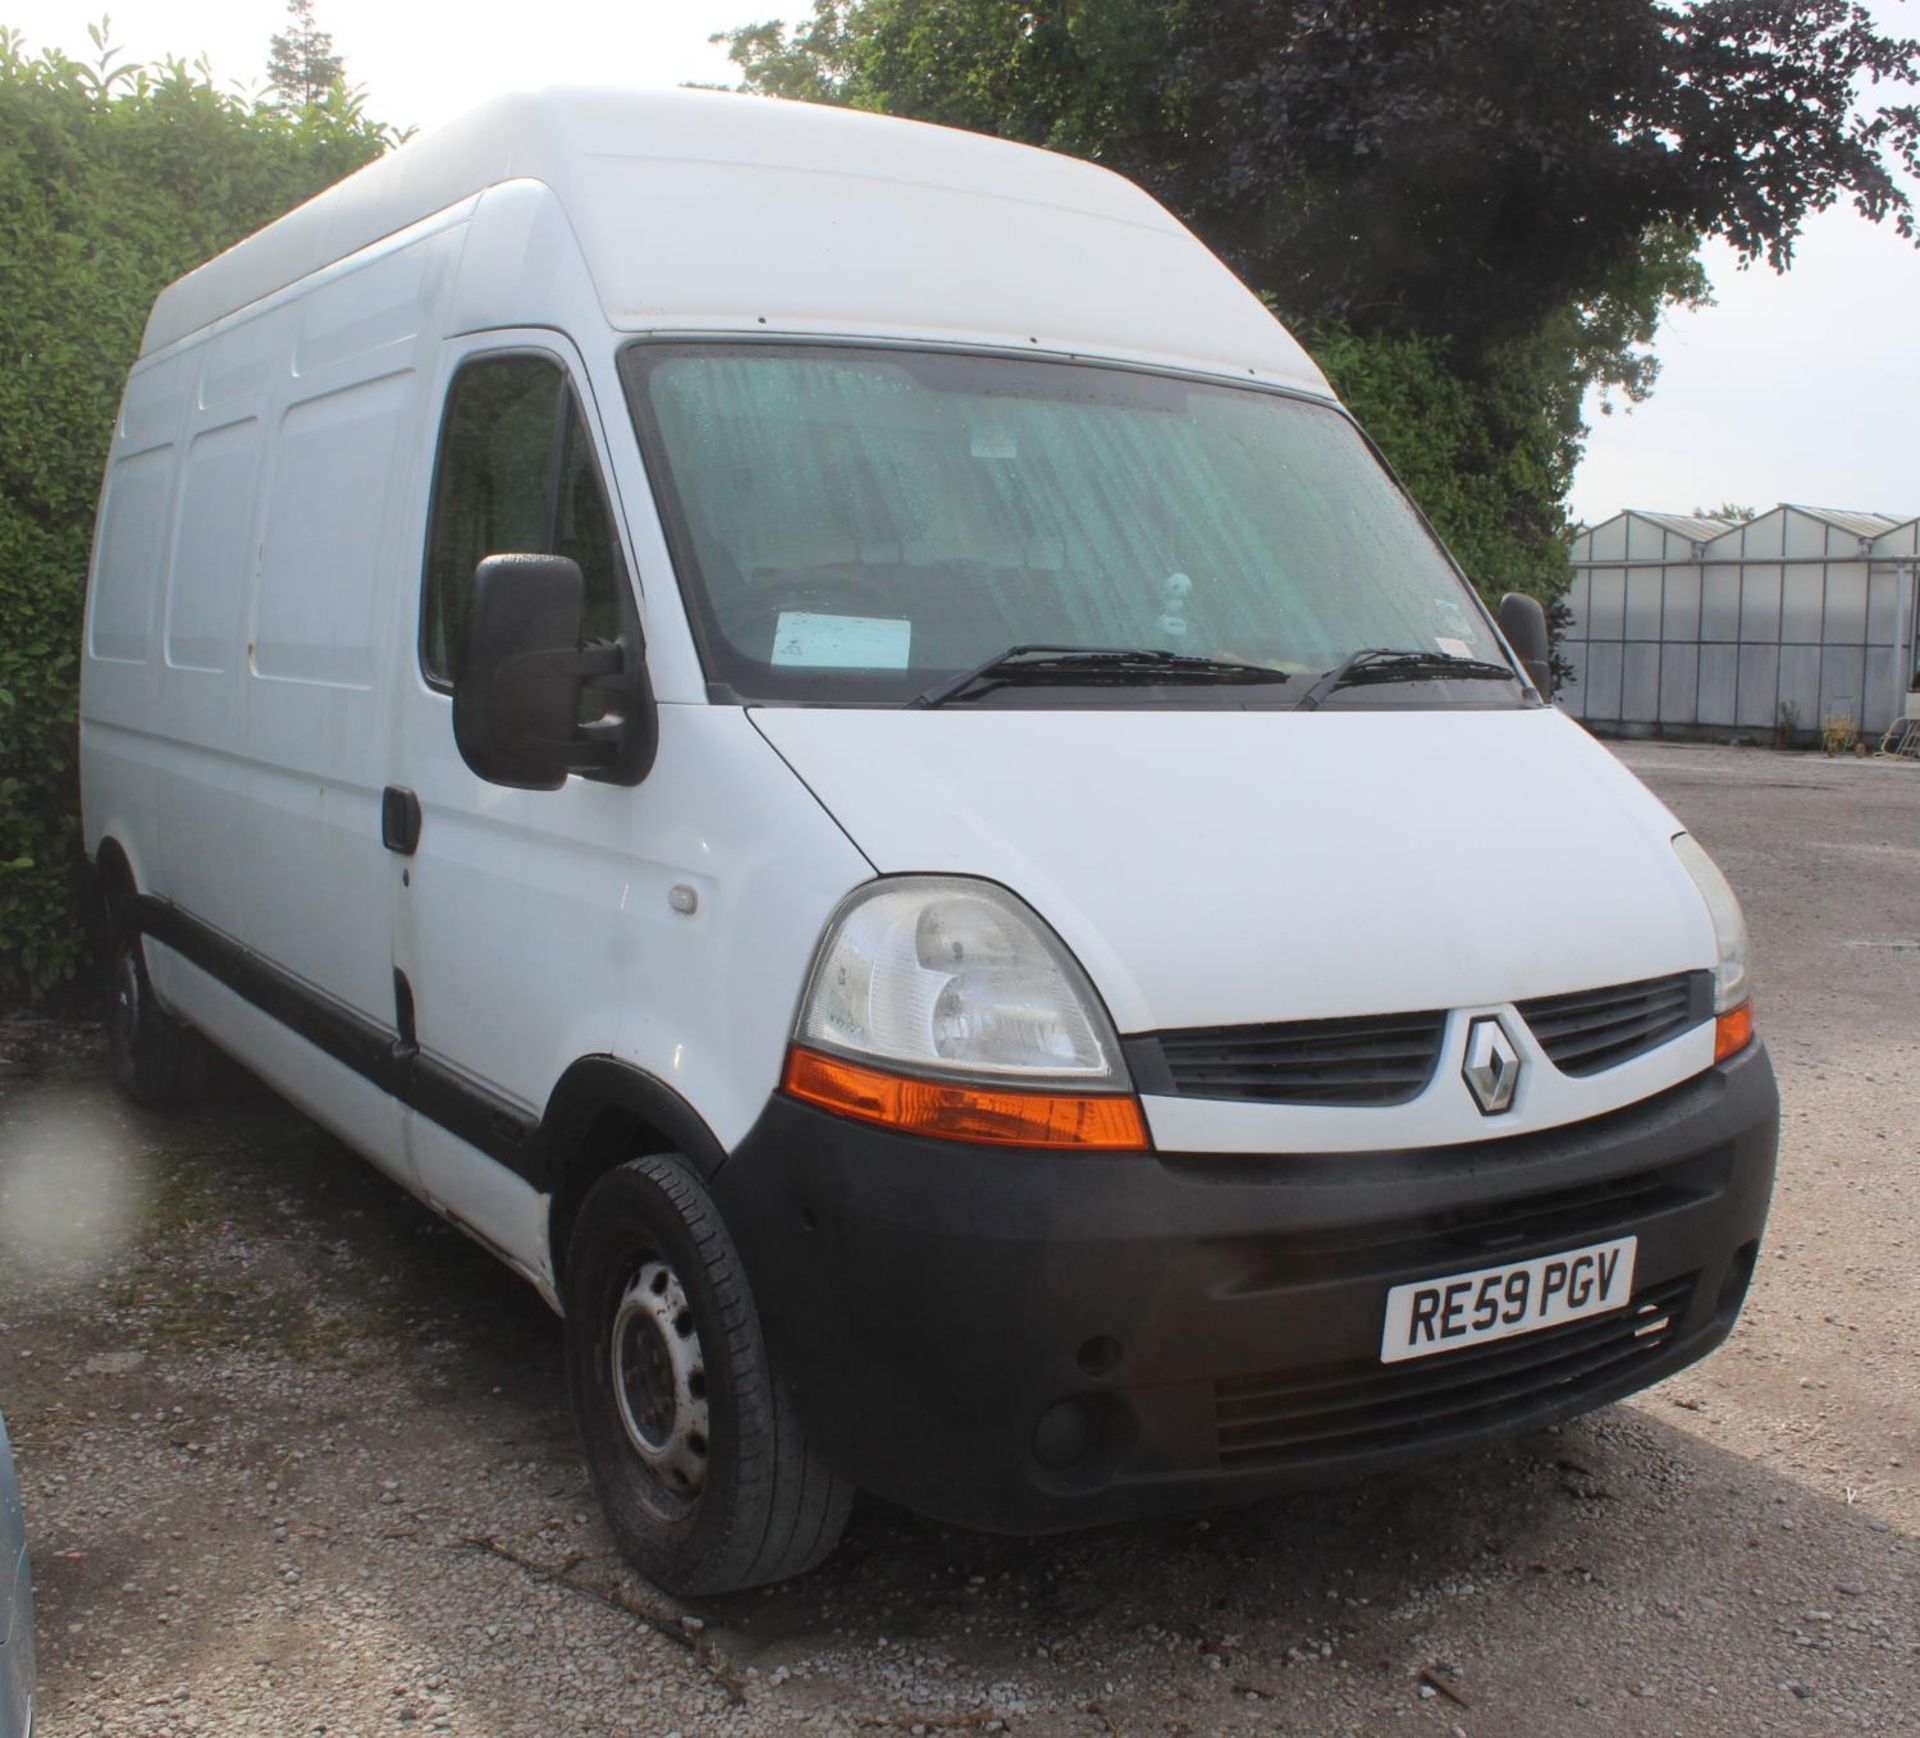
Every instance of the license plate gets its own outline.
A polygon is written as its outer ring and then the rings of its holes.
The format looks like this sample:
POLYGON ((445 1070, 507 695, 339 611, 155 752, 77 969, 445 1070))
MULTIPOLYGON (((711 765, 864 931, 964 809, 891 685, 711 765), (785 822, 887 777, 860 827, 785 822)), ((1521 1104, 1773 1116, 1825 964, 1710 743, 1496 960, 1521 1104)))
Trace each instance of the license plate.
POLYGON ((1537 1331, 1625 1307, 1631 1297, 1637 1239, 1628 1237, 1508 1265, 1395 1286, 1388 1293, 1380 1356, 1383 1363, 1413 1359, 1537 1331))

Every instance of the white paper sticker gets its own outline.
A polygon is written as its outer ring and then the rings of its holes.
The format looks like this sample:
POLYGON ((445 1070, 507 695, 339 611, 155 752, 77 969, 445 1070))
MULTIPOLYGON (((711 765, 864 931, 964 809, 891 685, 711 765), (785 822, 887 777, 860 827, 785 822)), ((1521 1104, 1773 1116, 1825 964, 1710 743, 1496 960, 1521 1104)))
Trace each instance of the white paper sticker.
POLYGON ((908 667, 911 629, 910 620, 844 616, 784 610, 778 618, 772 653, 773 665, 878 669, 904 669, 908 667))
POLYGON ((1439 650, 1443 653, 1456 658, 1467 658, 1472 655, 1469 645, 1462 639, 1440 636, 1435 642, 1439 650))

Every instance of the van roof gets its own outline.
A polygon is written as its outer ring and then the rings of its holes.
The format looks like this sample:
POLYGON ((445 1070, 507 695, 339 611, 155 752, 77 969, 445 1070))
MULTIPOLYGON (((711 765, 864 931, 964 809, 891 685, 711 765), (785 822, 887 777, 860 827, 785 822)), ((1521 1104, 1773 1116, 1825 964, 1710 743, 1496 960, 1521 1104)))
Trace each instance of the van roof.
POLYGON ((620 330, 721 329, 951 338, 1178 363, 1330 393, 1322 374, 1262 304, 1150 196, 1123 178, 1080 160, 976 134, 848 110, 722 92, 558 90, 502 97, 408 142, 199 268, 160 294, 148 324, 141 354, 155 352, 415 223, 507 181, 534 180, 552 189, 573 228, 609 321, 620 330))

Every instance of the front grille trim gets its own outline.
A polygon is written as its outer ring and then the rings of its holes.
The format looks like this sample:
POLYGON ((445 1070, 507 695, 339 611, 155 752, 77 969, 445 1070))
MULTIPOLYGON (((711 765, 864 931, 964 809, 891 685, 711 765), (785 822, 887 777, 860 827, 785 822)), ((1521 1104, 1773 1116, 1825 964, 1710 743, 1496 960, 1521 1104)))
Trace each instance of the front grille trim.
POLYGON ((1702 970, 1527 1000, 1515 1005, 1546 1057, 1565 1075, 1581 1078, 1599 1074, 1650 1051, 1705 1021, 1712 1013, 1712 973, 1702 970))
POLYGON ((1540 1192, 1531 1191, 1437 1211, 1351 1223, 1324 1230, 1307 1229, 1220 1240, 1220 1248, 1237 1256, 1238 1270, 1227 1287, 1235 1295, 1362 1279, 1396 1280, 1455 1265, 1466 1269, 1522 1258, 1529 1252, 1600 1241, 1718 1197, 1724 1191, 1731 1163, 1730 1148, 1708 1149, 1683 1161, 1540 1192))
POLYGON ((1179 1030, 1128 1038, 1123 1043, 1137 1087, 1144 1093, 1246 1102, 1348 1106, 1389 1106, 1410 1102, 1426 1090, 1438 1066, 1449 1015, 1442 1010, 1268 1024, 1179 1030))
MULTIPOLYGON (((1425 1092, 1437 1075, 1450 1020, 1449 1010, 1435 1010, 1271 1023, 1172 1030, 1127 1037, 1122 1043, 1136 1087, 1146 1095, 1274 1104, 1384 1108, 1409 1103, 1425 1092)), ((1543 1052, 1559 1072, 1578 1079, 1597 1075, 1655 1049, 1712 1016, 1712 973, 1697 969, 1662 977, 1535 998, 1513 1004, 1543 1052)))
POLYGON ((1222 1469, 1270 1467, 1410 1445, 1525 1416, 1547 1402, 1599 1391, 1623 1370, 1653 1360, 1676 1339, 1699 1276, 1688 1274, 1643 1288, 1623 1310, 1534 1334, 1395 1365, 1355 1363, 1294 1373, 1280 1372, 1218 1379, 1214 1384, 1216 1447, 1222 1469))

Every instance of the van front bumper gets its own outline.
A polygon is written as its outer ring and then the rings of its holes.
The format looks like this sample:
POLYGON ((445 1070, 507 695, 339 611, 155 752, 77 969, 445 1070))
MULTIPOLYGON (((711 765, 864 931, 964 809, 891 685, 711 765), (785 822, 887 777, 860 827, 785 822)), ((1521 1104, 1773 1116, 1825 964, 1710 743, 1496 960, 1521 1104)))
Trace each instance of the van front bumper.
POLYGON ((863 1488, 938 1519, 999 1532, 1040 1532, 1321 1484, 1482 1446, 1610 1402, 1701 1358, 1731 1331, 1753 1270, 1770 1198, 1778 1136, 1778 1093, 1759 1045, 1654 1098, 1578 1125, 1462 1147, 1335 1155, 1070 1157, 906 1137, 777 1098, 718 1174, 713 1189, 746 1263, 770 1349, 812 1438, 842 1474, 863 1488), (1491 1344, 1383 1366, 1378 1359, 1387 1289, 1629 1235, 1638 1237, 1633 1302, 1626 1310, 1491 1344))

